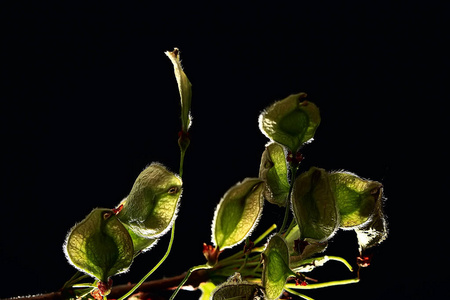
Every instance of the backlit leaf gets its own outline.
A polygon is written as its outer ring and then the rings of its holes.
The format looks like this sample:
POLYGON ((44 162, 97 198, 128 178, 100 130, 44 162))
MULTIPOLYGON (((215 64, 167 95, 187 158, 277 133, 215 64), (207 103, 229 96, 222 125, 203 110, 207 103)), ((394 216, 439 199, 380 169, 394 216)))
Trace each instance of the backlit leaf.
POLYGON ((387 238, 388 233, 387 222, 386 222, 382 208, 382 201, 378 201, 375 208, 375 212, 369 221, 361 227, 356 228, 355 231, 356 232, 359 245, 359 249, 361 253, 365 250, 372 247, 377 245, 382 242, 387 238))
POLYGON ((288 173, 286 159, 284 150, 282 146, 276 143, 272 143, 268 145, 263 153, 260 166, 259 177, 266 181, 266 187, 264 193, 265 198, 271 203, 281 206, 286 206, 287 199, 290 187, 288 179, 288 173))
POLYGON ((303 173, 295 180, 291 197, 293 212, 300 231, 300 236, 302 240, 306 238, 312 239, 318 242, 322 242, 328 240, 335 232, 338 228, 339 224, 339 217, 336 205, 336 201, 330 186, 328 173, 322 169, 313 167, 308 171, 303 173))
POLYGON ((289 252, 285 240, 278 234, 271 237, 262 255, 263 259, 263 269, 262 280, 267 299, 277 299, 282 294, 286 280, 290 277, 295 275, 289 267, 289 252))
POLYGON ((304 99, 308 96, 304 93, 291 95, 284 99, 276 102, 267 108, 259 117, 260 130, 270 139, 286 147, 294 153, 304 144, 312 140, 316 130, 321 121, 319 110, 315 104, 304 99))
POLYGON ((83 221, 73 227, 68 235, 64 246, 64 250, 69 261, 73 265, 78 269, 96 278, 107 284, 109 277, 127 270, 132 263, 134 252, 133 243, 128 232, 110 209, 94 209, 83 221))
POLYGON ((363 179, 354 174, 347 172, 335 172, 330 174, 330 183, 336 199, 336 201, 340 216, 340 227, 349 228, 361 225, 368 221, 375 212, 375 210, 377 203, 381 202, 382 192, 382 184, 378 182, 363 179))
POLYGON ((166 233, 171 227, 175 219, 182 190, 182 182, 179 176, 167 170, 163 165, 157 163, 153 163, 142 171, 136 180, 127 198, 122 201, 123 207, 117 216, 125 225, 137 235, 149 239, 154 239, 166 233))
POLYGON ((260 218, 264 202, 263 192, 265 186, 264 181, 258 178, 247 178, 242 182, 237 184, 229 189, 221 200, 216 209, 213 221, 212 229, 213 235, 213 243, 221 250, 235 246, 244 240, 252 231, 260 218))

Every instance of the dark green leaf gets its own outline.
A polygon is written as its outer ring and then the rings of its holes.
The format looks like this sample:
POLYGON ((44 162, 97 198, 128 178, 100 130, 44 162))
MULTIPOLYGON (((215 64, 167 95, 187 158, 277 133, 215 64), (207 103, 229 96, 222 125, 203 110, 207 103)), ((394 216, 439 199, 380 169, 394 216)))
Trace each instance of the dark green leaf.
POLYGON ((117 218, 111 209, 94 209, 83 221, 73 227, 67 237, 64 249, 69 262, 78 269, 106 283, 109 277, 127 270, 132 263, 134 252, 133 243, 127 230, 117 218))
POLYGON ((307 238, 312 239, 318 242, 322 242, 328 240, 335 232, 338 228, 339 224, 339 216, 337 211, 335 198, 330 186, 328 173, 323 169, 312 167, 309 171, 302 174, 298 177, 294 183, 293 189, 291 197, 293 213, 300 230, 300 237, 302 240, 307 238))
POLYGON ((118 218, 132 231, 138 236, 148 239, 154 239, 166 233, 171 227, 175 218, 182 190, 182 182, 180 177, 166 169, 163 165, 157 163, 153 163, 142 171, 136 180, 128 197, 122 201, 123 206, 122 210, 118 213, 118 218))
POLYGON ((247 178, 242 182, 237 184, 228 190, 218 205, 215 212, 212 228, 213 234, 213 243, 221 250, 235 246, 244 240, 252 231, 260 218, 264 202, 263 192, 265 186, 264 181, 258 178, 247 178))
POLYGON ((264 193, 265 198, 271 203, 281 206, 286 206, 287 199, 290 187, 288 179, 288 173, 286 159, 284 150, 282 146, 276 143, 272 143, 268 145, 263 153, 260 166, 259 177, 266 181, 266 187, 264 193))
POLYGON ((284 99, 276 102, 269 107, 260 115, 259 122, 261 130, 267 137, 280 144, 286 147, 294 153, 304 144, 311 141, 320 122, 320 115, 319 110, 315 104, 305 100, 307 94, 303 93, 291 95, 284 99))

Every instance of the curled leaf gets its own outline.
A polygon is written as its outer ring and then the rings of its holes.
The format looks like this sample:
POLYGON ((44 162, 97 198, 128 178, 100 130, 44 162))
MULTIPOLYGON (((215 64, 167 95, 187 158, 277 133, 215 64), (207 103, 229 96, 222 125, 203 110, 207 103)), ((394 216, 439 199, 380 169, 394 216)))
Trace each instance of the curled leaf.
POLYGON ((247 178, 242 182, 237 184, 229 189, 225 194, 218 205, 215 212, 212 227, 212 239, 217 248, 221 250, 235 246, 244 240, 252 231, 256 225, 261 215, 264 202, 263 191, 264 193, 264 181, 258 178, 247 178))
POLYGON ((286 206, 288 196, 290 187, 288 179, 288 173, 286 159, 284 150, 282 146, 276 143, 270 143, 266 148, 262 155, 259 174, 259 177, 266 181, 266 187, 264 193, 265 198, 271 203, 281 206, 286 206))
POLYGON ((289 252, 285 240, 278 234, 271 237, 262 255, 263 259, 263 268, 262 281, 265 291, 267 299, 277 299, 282 294, 286 280, 290 277, 296 277, 295 273, 289 268, 289 252))
POLYGON ((72 228, 67 237, 64 247, 65 254, 69 262, 78 269, 98 279, 104 283, 109 283, 109 277, 126 271, 132 263, 134 252, 133 243, 127 230, 117 218, 111 209, 94 209, 84 220, 72 228))
POLYGON ((335 172, 330 174, 330 183, 336 199, 336 201, 340 216, 340 227, 345 228, 350 228, 361 225, 368 221, 375 212, 375 210, 382 197, 382 184, 378 182, 363 179, 354 174, 347 172, 335 172))
POLYGON ((182 190, 182 182, 180 177, 166 169, 163 165, 157 163, 153 163, 142 171, 135 182, 128 197, 122 201, 123 207, 117 216, 125 224, 129 230, 133 231, 135 235, 148 239, 154 239, 159 237, 166 233, 171 227, 175 219, 182 190))
POLYGON ((260 130, 270 139, 286 147, 294 153, 304 144, 311 141, 321 120, 319 110, 315 104, 304 99, 308 96, 304 93, 291 95, 284 99, 276 102, 267 108, 259 117, 260 130))
POLYGON ((335 198, 330 186, 328 173, 323 169, 312 167, 310 170, 302 174, 295 180, 291 197, 292 207, 293 212, 300 231, 300 236, 302 240, 307 238, 315 240, 317 242, 322 242, 328 240, 335 232, 338 228, 339 224, 339 216, 337 211, 335 198))
POLYGON ((387 238, 388 232, 387 223, 384 216, 382 209, 382 201, 378 201, 375 208, 375 212, 369 222, 365 224, 361 227, 355 229, 359 245, 359 249, 360 253, 361 253, 367 249, 377 245, 382 242, 387 238))
POLYGON ((175 76, 177 81, 180 95, 181 103, 181 113, 182 127, 182 131, 186 133, 190 127, 192 119, 190 114, 192 93, 192 86, 189 80, 183 70, 180 60, 180 52, 178 48, 174 48, 173 52, 167 51, 165 53, 169 58, 173 64, 175 76))

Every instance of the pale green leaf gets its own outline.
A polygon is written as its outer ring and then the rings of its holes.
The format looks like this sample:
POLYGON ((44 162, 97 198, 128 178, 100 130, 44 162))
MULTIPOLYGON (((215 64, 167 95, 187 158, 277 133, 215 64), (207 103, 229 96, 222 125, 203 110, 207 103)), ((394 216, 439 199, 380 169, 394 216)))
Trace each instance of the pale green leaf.
POLYGON ((135 182, 128 197, 122 201, 123 206, 122 210, 118 213, 118 218, 131 230, 137 235, 149 239, 155 239, 166 233, 171 227, 175 219, 182 190, 182 181, 179 176, 167 170, 163 165, 157 163, 153 163, 142 171, 135 182))
POLYGON ((264 194, 265 198, 271 203, 281 206, 286 206, 288 196, 290 187, 288 179, 288 173, 286 159, 284 150, 282 146, 276 143, 270 143, 266 148, 262 155, 259 174, 260 178, 266 181, 266 186, 264 194))
POLYGON ((368 221, 375 212, 375 209, 378 203, 382 201, 382 184, 378 182, 363 179, 354 174, 347 172, 335 172, 330 174, 330 183, 336 199, 336 201, 340 216, 340 227, 345 228, 349 228, 361 225, 368 221))
POLYGON ((286 147, 294 153, 296 153, 302 145, 312 140, 316 130, 319 125, 321 120, 319 110, 315 104, 304 99, 308 96, 304 93, 291 95, 284 99, 276 102, 267 108, 259 117, 260 130, 270 139, 286 147))
POLYGON ((127 270, 132 262, 134 254, 133 242, 127 230, 117 218, 111 209, 94 209, 84 220, 72 228, 67 237, 64 247, 65 254, 71 264, 81 271, 86 273, 98 279, 103 282, 107 283, 109 277, 127 270))
POLYGON ((258 178, 247 178, 242 182, 237 184, 229 189, 222 198, 215 211, 212 228, 213 238, 213 243, 221 250, 235 246, 244 240, 252 231, 256 225, 261 215, 264 202, 263 191, 264 193, 264 181, 258 178))

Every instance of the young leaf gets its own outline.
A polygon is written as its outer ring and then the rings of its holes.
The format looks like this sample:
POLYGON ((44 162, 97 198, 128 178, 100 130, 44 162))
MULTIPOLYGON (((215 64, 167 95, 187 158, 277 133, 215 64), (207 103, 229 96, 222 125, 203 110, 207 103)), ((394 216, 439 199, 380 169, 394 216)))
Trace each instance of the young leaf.
POLYGON ((181 65, 180 58, 180 52, 178 48, 174 48, 173 52, 167 51, 165 53, 169 58, 173 64, 175 76, 177 81, 181 100, 181 109, 182 131, 186 133, 190 127, 192 119, 190 113, 192 93, 191 84, 189 80, 183 70, 181 65))
POLYGON ((98 279, 102 282, 107 283, 109 277, 127 270, 132 263, 134 252, 133 243, 128 232, 114 214, 112 210, 106 209, 94 209, 84 220, 72 228, 67 237, 64 247, 64 251, 69 262, 81 271, 86 273, 98 279))
POLYGON ((373 214, 378 203, 381 202, 382 194, 382 184, 378 182, 363 179, 354 174, 347 172, 335 172, 330 174, 330 184, 335 196, 340 216, 340 227, 345 228, 349 228, 361 225, 368 221, 373 214))
POLYGON ((321 120, 318 108, 314 103, 304 100, 308 96, 304 93, 291 95, 284 99, 276 102, 269 107, 260 115, 259 119, 260 129, 268 138, 286 147, 294 153, 296 153, 302 145, 312 140, 316 130, 321 120))
POLYGON ((264 193, 264 181, 258 178, 247 178, 242 182, 237 184, 229 189, 219 203, 215 211, 212 227, 212 242, 221 250, 232 247, 243 241, 252 231, 260 218, 264 202, 263 191, 264 193))
POLYGON ((328 240, 335 232, 338 228, 339 224, 339 216, 337 211, 335 198, 330 186, 328 173, 323 169, 312 167, 310 170, 302 174, 295 180, 291 197, 292 208, 295 218, 300 230, 300 236, 302 240, 306 238, 312 239, 318 242, 322 242, 328 240))
POLYGON ((271 237, 262 255, 263 259, 263 267, 262 282, 268 300, 277 299, 282 294, 286 280, 290 277, 295 275, 289 267, 289 252, 285 240, 278 234, 271 237))
POLYGON ((276 143, 272 143, 268 145, 263 153, 260 166, 259 177, 266 181, 266 187, 264 193, 265 198, 271 203, 281 206, 286 206, 287 199, 290 187, 288 179, 288 175, 286 159, 284 150, 282 146, 276 143))
POLYGON ((149 239, 154 239, 163 235, 170 229, 176 217, 177 210, 182 190, 182 180, 175 174, 167 170, 163 165, 157 163, 153 163, 142 171, 135 182, 128 197, 122 201, 123 207, 121 211, 117 214, 118 218, 132 231, 137 235, 149 239))

